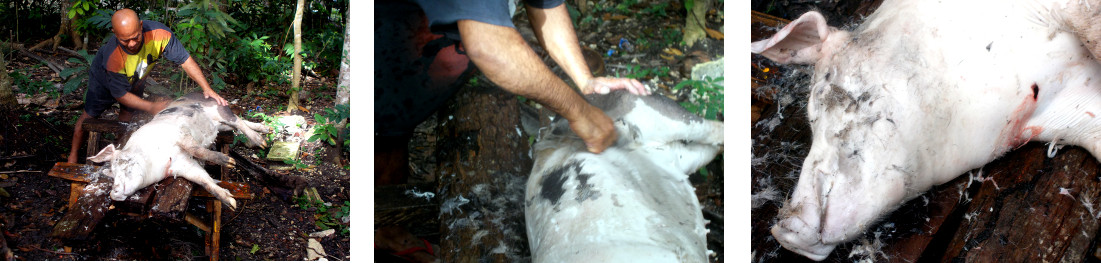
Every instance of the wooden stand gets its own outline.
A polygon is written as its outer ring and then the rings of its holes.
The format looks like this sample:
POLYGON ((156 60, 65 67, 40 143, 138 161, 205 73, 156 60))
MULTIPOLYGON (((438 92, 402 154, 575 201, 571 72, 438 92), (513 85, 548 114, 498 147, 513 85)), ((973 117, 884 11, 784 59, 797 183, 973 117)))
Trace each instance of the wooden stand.
MULTIPOLYGON (((150 218, 175 220, 182 219, 207 233, 205 238, 206 252, 212 260, 218 260, 221 226, 222 202, 216 199, 207 191, 182 178, 168 177, 158 183, 140 190, 125 201, 113 203, 125 214, 146 219, 150 218), (203 197, 207 203, 207 212, 212 213, 209 223, 192 214, 186 212, 187 202, 190 197, 203 197)), ((109 177, 95 175, 100 167, 92 165, 57 162, 47 175, 71 181, 67 214, 59 221, 51 235, 64 239, 82 239, 87 237, 110 208, 112 203, 108 195, 113 179, 109 177)), ((124 145, 131 131, 128 124, 112 121, 91 119, 85 122, 84 126, 88 133, 87 156, 94 156, 100 148, 100 137, 105 133, 118 134, 117 145, 124 145)), ((246 184, 226 181, 222 181, 217 184, 231 193, 233 198, 242 199, 251 199, 253 195, 246 184)), ((229 153, 229 145, 221 142, 232 141, 232 133, 219 134, 218 142, 223 153, 229 153)), ((220 173, 211 175, 217 179, 228 173, 228 168, 222 166, 220 173)))

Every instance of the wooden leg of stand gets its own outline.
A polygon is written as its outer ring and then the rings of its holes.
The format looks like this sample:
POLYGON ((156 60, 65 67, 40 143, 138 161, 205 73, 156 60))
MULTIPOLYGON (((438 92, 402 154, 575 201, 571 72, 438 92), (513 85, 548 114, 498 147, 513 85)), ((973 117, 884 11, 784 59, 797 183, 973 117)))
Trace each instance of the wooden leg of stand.
MULTIPOLYGON (((89 131, 87 134, 87 150, 86 148, 87 157, 91 157, 95 155, 100 149, 98 143, 100 135, 100 132, 89 131)), ((80 161, 84 164, 83 160, 80 161)))
POLYGON ((211 233, 212 243, 212 250, 211 261, 219 261, 220 234, 221 226, 222 202, 217 200, 213 202, 214 208, 212 229, 211 233))
POLYGON ((86 183, 78 182, 72 182, 70 185, 70 193, 68 201, 68 207, 71 209, 76 202, 78 197, 83 193, 83 189, 86 185, 86 183))

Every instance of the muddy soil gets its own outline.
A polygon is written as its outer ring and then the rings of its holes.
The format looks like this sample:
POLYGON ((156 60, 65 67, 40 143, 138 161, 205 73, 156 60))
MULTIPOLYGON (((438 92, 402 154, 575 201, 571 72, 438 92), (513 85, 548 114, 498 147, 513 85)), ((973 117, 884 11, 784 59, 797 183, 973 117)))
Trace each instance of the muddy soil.
MULTIPOLYGON (((60 240, 48 236, 57 222, 68 211, 69 181, 45 175, 56 162, 64 162, 68 154, 75 120, 83 109, 84 86, 72 93, 62 95, 59 76, 39 61, 16 54, 10 60, 6 72, 24 76, 24 81, 17 81, 16 92, 30 97, 41 96, 57 102, 24 104, 13 110, 0 110, 0 191, 0 232, 17 260, 208 260, 204 246, 204 232, 182 220, 147 220, 123 215, 112 209, 85 241, 60 240)), ((350 217, 335 213, 350 205, 350 194, 348 152, 319 142, 307 142, 302 145, 301 163, 309 165, 302 169, 282 169, 288 164, 261 160, 257 156, 259 150, 236 146, 230 148, 275 172, 303 177, 331 207, 323 214, 318 209, 299 206, 292 190, 266 183, 242 170, 234 169, 221 180, 247 183, 255 196, 251 199, 238 199, 238 210, 223 209, 220 254, 220 260, 302 260, 306 258, 308 234, 323 230, 317 225, 323 220, 336 221, 340 230, 350 226, 350 217), (336 154, 343 155, 339 164, 328 161, 336 154)), ((254 110, 273 116, 295 114, 304 116, 308 125, 316 125, 312 114, 331 107, 335 91, 335 75, 325 78, 306 77, 302 101, 309 114, 297 109, 285 112, 287 84, 233 84, 218 93, 231 102, 235 112, 244 117, 254 110)), ((151 96, 173 97, 188 92, 199 91, 197 87, 181 88, 168 77, 179 70, 159 63, 150 77, 162 87, 146 89, 151 96)), ((331 260, 349 260, 350 233, 338 233, 318 239, 331 260)), ((189 210, 202 218, 209 218, 204 199, 193 197, 189 202, 189 210)), ((66 54, 37 51, 37 55, 70 68, 66 54)), ((104 114, 105 119, 117 119, 117 107, 104 114)), ((227 83, 238 83, 233 76, 227 76, 227 83)))

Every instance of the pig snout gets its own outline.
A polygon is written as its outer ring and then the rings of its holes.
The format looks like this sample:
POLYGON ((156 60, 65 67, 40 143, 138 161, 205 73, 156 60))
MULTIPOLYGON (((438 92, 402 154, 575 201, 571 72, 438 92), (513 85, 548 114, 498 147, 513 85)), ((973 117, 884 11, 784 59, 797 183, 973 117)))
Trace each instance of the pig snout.
MULTIPOLYGON (((780 211, 778 221, 771 231, 776 240, 784 247, 814 260, 823 260, 839 244, 858 237, 884 214, 892 210, 907 199, 906 174, 888 169, 872 169, 846 168, 849 164, 836 165, 836 159, 819 162, 819 159, 812 156, 807 160, 795 190, 787 205, 780 211)), ((863 167, 870 167, 864 163, 863 167)))

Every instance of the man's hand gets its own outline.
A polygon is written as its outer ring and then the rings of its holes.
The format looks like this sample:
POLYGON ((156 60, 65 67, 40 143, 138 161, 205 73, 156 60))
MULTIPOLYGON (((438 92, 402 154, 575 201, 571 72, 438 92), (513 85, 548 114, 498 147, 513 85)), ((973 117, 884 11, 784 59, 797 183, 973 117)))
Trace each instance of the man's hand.
POLYGON ((203 93, 205 98, 212 98, 217 101, 219 105, 224 106, 228 105, 228 102, 215 92, 212 90, 206 89, 203 93))
POLYGON ((570 128, 585 142, 588 151, 595 153, 600 153, 613 144, 617 137, 613 123, 602 111, 595 107, 585 104, 583 109, 579 112, 578 118, 573 119, 569 119, 570 128))
POLYGON ((550 71, 527 45, 515 29, 471 20, 458 20, 458 26, 468 55, 481 71, 493 82, 507 91, 536 101, 569 120, 571 129, 585 141, 588 150, 595 153, 601 153, 614 142, 617 135, 612 121, 599 109, 587 103, 584 99, 550 71))
POLYGON ((190 56, 181 66, 181 67, 190 78, 198 84, 203 91, 204 98, 212 98, 216 100, 220 106, 224 106, 228 105, 228 102, 216 93, 210 86, 203 75, 201 70, 198 65, 190 56))
POLYGON ((642 84, 637 80, 633 79, 621 78, 597 77, 592 79, 585 85, 580 88, 583 94, 589 94, 594 93, 602 94, 606 94, 614 90, 623 89, 628 90, 630 93, 638 95, 650 95, 651 92, 642 84))

